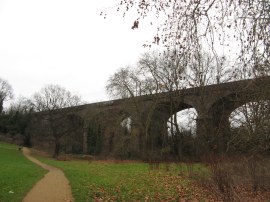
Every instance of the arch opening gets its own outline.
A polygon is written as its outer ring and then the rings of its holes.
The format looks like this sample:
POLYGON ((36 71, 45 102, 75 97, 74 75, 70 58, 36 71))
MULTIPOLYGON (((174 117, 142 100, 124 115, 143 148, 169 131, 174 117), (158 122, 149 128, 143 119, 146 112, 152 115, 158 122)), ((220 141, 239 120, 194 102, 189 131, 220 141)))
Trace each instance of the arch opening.
POLYGON ((121 122, 120 124, 124 131, 124 135, 131 135, 132 125, 132 118, 133 117, 129 116, 125 118, 121 121, 121 122))
POLYGON ((229 119, 231 131, 231 136, 228 143, 230 151, 246 152, 257 152, 270 153, 270 100, 262 100, 255 102, 249 102, 242 105, 233 111, 230 116, 229 119))
POLYGON ((114 136, 113 144, 112 148, 113 148, 111 152, 112 152, 115 157, 117 157, 121 159, 128 159, 135 158, 138 154, 138 142, 136 134, 136 128, 132 126, 134 126, 134 122, 133 117, 129 114, 125 113, 119 120, 115 135, 114 136))
POLYGON ((168 136, 171 136, 178 132, 176 131, 178 130, 181 132, 185 132, 190 133, 194 138, 196 135, 196 120, 198 116, 197 112, 195 108, 189 108, 180 111, 174 114, 169 118, 167 122, 168 136))
POLYGON ((196 128, 196 120, 198 116, 197 112, 195 108, 189 108, 182 110, 170 116, 167 122, 167 142, 166 140, 167 149, 171 154, 176 156, 180 159, 181 159, 185 156, 190 156, 194 155, 195 148, 196 128))

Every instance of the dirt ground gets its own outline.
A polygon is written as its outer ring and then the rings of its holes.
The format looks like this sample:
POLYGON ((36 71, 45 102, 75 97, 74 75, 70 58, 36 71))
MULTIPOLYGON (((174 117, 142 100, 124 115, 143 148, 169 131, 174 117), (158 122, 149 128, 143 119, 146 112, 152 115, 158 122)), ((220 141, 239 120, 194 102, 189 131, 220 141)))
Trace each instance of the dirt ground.
POLYGON ((30 151, 29 149, 24 147, 23 150, 23 154, 31 161, 35 163, 45 169, 49 171, 28 193, 23 200, 23 202, 73 202, 74 200, 71 192, 71 188, 68 181, 63 172, 59 169, 52 166, 47 165, 41 162, 34 158, 30 155, 30 151))

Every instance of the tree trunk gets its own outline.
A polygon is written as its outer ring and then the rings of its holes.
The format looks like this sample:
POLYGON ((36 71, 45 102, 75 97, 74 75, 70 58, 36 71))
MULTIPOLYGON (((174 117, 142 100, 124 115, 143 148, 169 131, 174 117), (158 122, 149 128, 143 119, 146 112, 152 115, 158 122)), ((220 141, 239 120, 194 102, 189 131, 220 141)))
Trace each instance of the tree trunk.
POLYGON ((57 137, 55 137, 55 147, 54 151, 53 158, 57 158, 59 156, 60 152, 60 139, 57 137))
POLYGON ((3 102, 4 101, 0 100, 0 115, 3 111, 3 102))
POLYGON ((177 153, 179 160, 182 160, 183 156, 183 137, 178 125, 177 117, 177 113, 176 112, 173 116, 174 120, 174 123, 176 131, 176 135, 177 149, 177 153))

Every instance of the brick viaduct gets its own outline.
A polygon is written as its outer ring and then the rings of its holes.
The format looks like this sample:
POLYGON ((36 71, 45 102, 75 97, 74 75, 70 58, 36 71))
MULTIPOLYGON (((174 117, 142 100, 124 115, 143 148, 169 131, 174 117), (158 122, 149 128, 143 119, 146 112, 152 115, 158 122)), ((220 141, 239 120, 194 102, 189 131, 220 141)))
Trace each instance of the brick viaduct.
MULTIPOLYGON (((197 112, 198 116, 196 121, 197 125, 197 137, 202 138, 201 146, 207 148, 214 144, 218 146, 218 150, 223 151, 226 147, 226 138, 230 130, 229 116, 235 109, 248 102, 270 99, 270 77, 263 77, 261 78, 211 85, 200 87, 185 89, 178 91, 148 95, 132 98, 115 100, 89 104, 68 108, 69 114, 73 114, 81 120, 81 123, 78 130, 68 137, 62 139, 62 144, 67 152, 71 151, 71 145, 76 146, 82 152, 87 153, 88 149, 87 147, 88 137, 87 133, 89 126, 94 123, 98 123, 101 127, 104 140, 102 144, 103 149, 103 153, 108 154, 114 149, 110 147, 110 142, 117 142, 122 133, 123 129, 120 124, 126 117, 131 117, 132 121, 132 127, 131 131, 132 139, 135 149, 140 150, 141 138, 148 136, 152 138, 154 145, 158 145, 161 138, 167 131, 167 121, 171 115, 187 108, 195 108, 197 112)), ((53 139, 48 128, 46 121, 42 120, 42 113, 30 124, 28 132, 31 138, 34 147, 39 147, 50 148, 53 144, 53 139)))

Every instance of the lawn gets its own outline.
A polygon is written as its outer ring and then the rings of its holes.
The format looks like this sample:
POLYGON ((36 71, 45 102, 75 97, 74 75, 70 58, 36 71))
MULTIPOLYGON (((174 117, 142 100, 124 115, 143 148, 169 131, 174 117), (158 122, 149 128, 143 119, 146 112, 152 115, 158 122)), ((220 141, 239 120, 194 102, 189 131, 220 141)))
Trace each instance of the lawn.
POLYGON ((21 151, 18 150, 18 146, 2 143, 0 141, 0 202, 17 202, 21 201, 26 194, 33 186, 37 181, 43 177, 46 171, 31 162, 24 157, 21 151))
MULTIPOLYGON (((185 164, 180 164, 160 165, 159 168, 150 169, 148 164, 135 162, 131 163, 119 163, 96 161, 89 162, 87 161, 56 161, 52 159, 38 158, 42 161, 60 168, 64 171, 71 184, 73 195, 76 201, 76 202, 97 201, 180 201, 180 199, 184 200, 199 201, 207 201, 206 198, 210 195, 194 185, 185 174, 187 174, 187 168, 185 164)), ((193 166, 193 169, 201 172, 205 169, 200 164, 193 166)))

